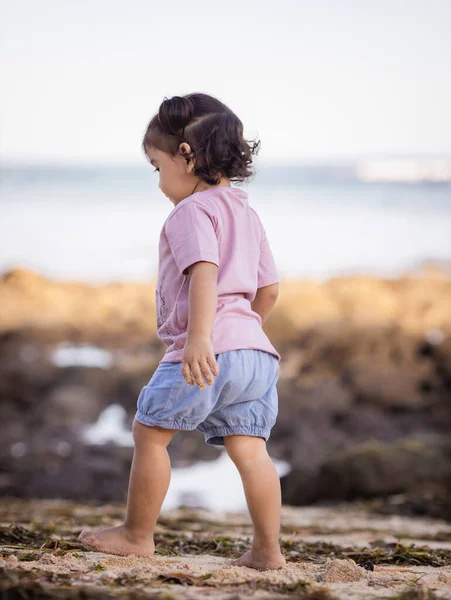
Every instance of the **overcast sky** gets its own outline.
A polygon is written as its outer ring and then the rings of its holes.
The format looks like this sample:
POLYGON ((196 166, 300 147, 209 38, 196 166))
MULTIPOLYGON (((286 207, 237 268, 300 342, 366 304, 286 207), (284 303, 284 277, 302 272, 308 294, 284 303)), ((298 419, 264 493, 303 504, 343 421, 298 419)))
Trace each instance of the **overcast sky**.
POLYGON ((222 3, 209 1, 95 0, 0 0, 1 85, 0 102, 0 159, 4 162, 143 162, 140 145, 144 128, 164 97, 198 91, 214 94, 231 107, 243 121, 247 137, 259 136, 262 143, 261 160, 293 162, 314 158, 344 158, 367 154, 451 154, 451 0, 228 0, 222 3))

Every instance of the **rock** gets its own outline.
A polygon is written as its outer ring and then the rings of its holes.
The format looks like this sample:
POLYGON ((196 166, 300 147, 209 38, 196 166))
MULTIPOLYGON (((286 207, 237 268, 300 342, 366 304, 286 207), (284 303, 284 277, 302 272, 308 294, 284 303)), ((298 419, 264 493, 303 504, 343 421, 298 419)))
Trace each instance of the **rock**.
POLYGON ((51 335, 52 331, 58 330, 62 339, 94 340, 107 339, 113 340, 119 336, 135 340, 142 340, 156 335, 156 322, 150 317, 155 311, 155 283, 112 283, 97 286, 74 282, 56 282, 27 269, 18 268, 5 273, 0 279, 0 304, 2 308, 0 319, 0 331, 17 330, 31 324, 40 329, 42 335, 51 335))
POLYGON ((394 323, 399 315, 400 305, 400 298, 389 281, 362 276, 341 278, 333 278, 324 285, 325 289, 339 309, 340 316, 345 319, 351 318, 354 323, 362 323, 366 326, 377 325, 381 323, 394 323))
POLYGON ((375 363, 356 366, 348 370, 348 377, 352 379, 353 389, 362 402, 368 402, 378 404, 381 408, 388 407, 405 407, 410 410, 427 402, 427 395, 422 393, 421 381, 430 381, 433 377, 433 373, 426 369, 415 370, 411 369, 401 369, 396 365, 388 363, 375 363))
POLYGON ((319 471, 319 493, 330 498, 344 498, 384 496, 410 490, 432 481, 445 485, 451 475, 451 440, 447 437, 429 435, 400 439, 390 444, 374 441, 370 441, 336 454, 324 462, 319 471))
POLYGON ((102 401, 98 402, 92 389, 85 385, 75 384, 57 386, 47 395, 48 419, 56 425, 70 427, 75 429, 81 426, 95 422, 99 415, 98 410, 99 404, 102 405, 102 401))
MULTIPOLYGON (((448 453, 438 442, 451 432, 451 280, 430 274, 389 280, 366 277, 335 278, 327 282, 282 281, 279 302, 264 327, 282 357, 278 386, 279 414, 267 445, 271 456, 290 461, 294 471, 282 480, 284 501, 293 504, 411 490, 421 482, 441 486, 450 461, 448 453), (431 448, 422 440, 432 440, 431 448), (440 459, 440 469, 432 467, 440 459)), ((82 428, 95 422, 104 409, 115 402, 126 410, 126 428, 131 428, 139 392, 150 379, 164 350, 155 333, 154 283, 117 283, 95 286, 74 282, 56 282, 24 269, 14 269, 0 277, 0 439, 0 494, 31 496, 42 495, 91 499, 125 499, 132 449, 113 446, 88 446, 80 436, 82 428), (54 350, 62 344, 92 344, 112 358, 103 366, 74 365, 61 367, 52 360, 54 350)), ((174 437, 168 449, 175 467, 217 457, 218 449, 206 444, 199 432, 183 432, 174 437)))

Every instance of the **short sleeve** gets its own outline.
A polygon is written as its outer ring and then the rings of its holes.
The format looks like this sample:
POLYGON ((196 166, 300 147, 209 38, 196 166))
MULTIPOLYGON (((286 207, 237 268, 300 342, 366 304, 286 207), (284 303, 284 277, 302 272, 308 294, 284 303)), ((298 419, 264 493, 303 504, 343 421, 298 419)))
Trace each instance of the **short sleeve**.
POLYGON ((194 263, 201 261, 211 262, 219 266, 219 255, 218 244, 213 221, 214 217, 202 206, 194 202, 189 202, 177 210, 167 221, 165 227, 165 233, 176 264, 181 274, 186 275, 185 270, 194 263))
POLYGON ((258 269, 258 279, 257 288, 259 288, 276 283, 280 283, 280 278, 278 272, 272 252, 265 234, 260 253, 260 257, 258 269))

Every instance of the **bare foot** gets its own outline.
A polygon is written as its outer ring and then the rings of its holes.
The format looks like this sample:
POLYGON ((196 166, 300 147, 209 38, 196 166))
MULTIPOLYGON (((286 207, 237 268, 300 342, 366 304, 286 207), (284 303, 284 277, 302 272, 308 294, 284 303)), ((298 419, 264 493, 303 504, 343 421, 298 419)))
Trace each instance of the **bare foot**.
POLYGON ((79 537, 85 547, 90 550, 123 556, 131 555, 133 554, 138 557, 149 557, 153 556, 155 547, 152 537, 146 539, 145 541, 136 539, 125 529, 124 524, 120 526, 106 529, 96 532, 82 531, 79 537))
POLYGON ((234 559, 231 564, 237 566, 244 566, 263 571, 273 569, 277 569, 285 565, 286 561, 280 551, 265 551, 267 552, 250 550, 237 559, 234 559))

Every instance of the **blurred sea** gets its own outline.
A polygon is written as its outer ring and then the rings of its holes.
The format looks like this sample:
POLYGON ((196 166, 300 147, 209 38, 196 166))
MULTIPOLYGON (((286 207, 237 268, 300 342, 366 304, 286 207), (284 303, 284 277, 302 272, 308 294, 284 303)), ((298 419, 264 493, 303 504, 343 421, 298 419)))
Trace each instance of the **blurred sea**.
MULTIPOLYGON (((348 167, 311 167, 305 166, 259 167, 254 181, 243 187, 248 193, 250 203, 260 214, 282 277, 303 277, 321 281, 332 276, 359 273, 387 276, 396 276, 426 260, 451 262, 451 183, 371 183, 359 181, 348 167)), ((0 167, 0 272, 19 266, 27 267, 53 278, 100 282, 151 279, 157 270, 159 232, 173 205, 158 188, 158 176, 150 165, 135 167, 0 167)))

